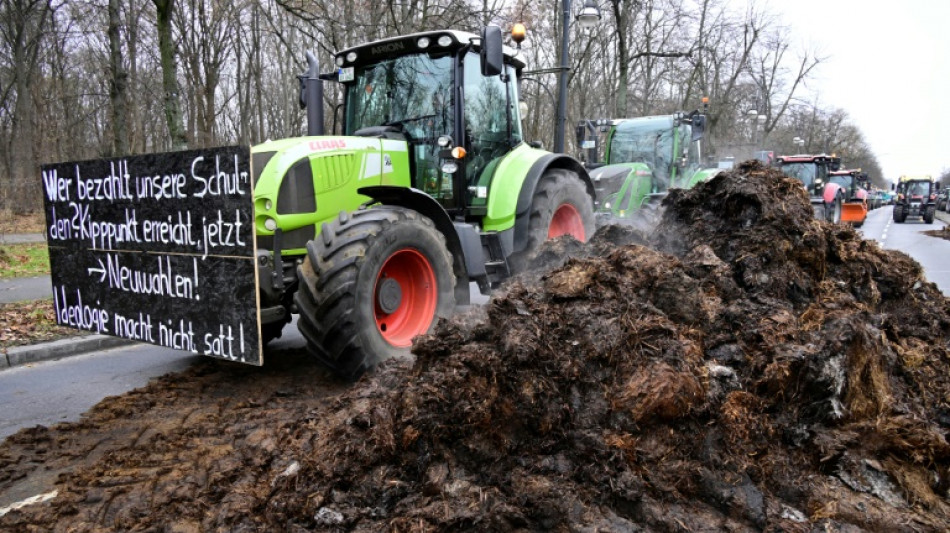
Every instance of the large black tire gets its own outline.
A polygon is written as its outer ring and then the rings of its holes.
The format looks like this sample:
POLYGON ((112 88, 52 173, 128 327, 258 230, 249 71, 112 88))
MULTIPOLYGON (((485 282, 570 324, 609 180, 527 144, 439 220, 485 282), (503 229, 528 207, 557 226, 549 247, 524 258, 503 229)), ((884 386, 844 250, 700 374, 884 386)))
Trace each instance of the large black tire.
POLYGON ((895 223, 901 223, 904 221, 902 216, 903 212, 903 209, 901 205, 895 205, 892 214, 892 218, 895 223))
POLYGON ((839 193, 835 198, 832 203, 826 205, 826 213, 827 221, 837 224, 841 222, 843 207, 842 209, 843 199, 839 193))
POLYGON ((299 313, 298 326, 307 343, 308 349, 319 361, 343 378, 354 379, 384 360, 392 357, 409 355, 412 337, 432 330, 439 316, 449 316, 454 310, 456 281, 445 239, 430 220, 413 211, 398 207, 386 206, 341 214, 336 221, 324 225, 318 238, 307 245, 307 258, 298 269, 300 285, 295 297, 299 313))
POLYGON ((529 214, 529 228, 524 249, 513 255, 510 262, 514 274, 523 271, 544 241, 566 234, 571 234, 579 241, 586 242, 595 232, 595 218, 593 208, 593 200, 579 176, 574 172, 562 169, 548 169, 541 178, 535 190, 529 214))
POLYGON ((928 207, 926 207, 923 216, 923 221, 928 224, 932 224, 934 222, 935 214, 935 209, 932 205, 928 207))

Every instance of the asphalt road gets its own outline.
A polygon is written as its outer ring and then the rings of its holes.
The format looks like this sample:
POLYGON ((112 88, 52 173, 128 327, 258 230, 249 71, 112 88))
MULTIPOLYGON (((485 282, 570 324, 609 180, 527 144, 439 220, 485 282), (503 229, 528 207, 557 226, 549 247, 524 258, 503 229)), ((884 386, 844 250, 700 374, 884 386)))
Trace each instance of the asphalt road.
POLYGON ((950 217, 947 213, 939 212, 933 224, 927 224, 918 219, 909 219, 900 224, 893 222, 893 206, 887 206, 869 212, 868 217, 863 227, 859 230, 866 239, 874 239, 885 249, 903 251, 912 257, 924 267, 926 278, 937 285, 945 296, 950 296, 950 241, 926 235, 922 232, 940 229, 945 226, 950 217))

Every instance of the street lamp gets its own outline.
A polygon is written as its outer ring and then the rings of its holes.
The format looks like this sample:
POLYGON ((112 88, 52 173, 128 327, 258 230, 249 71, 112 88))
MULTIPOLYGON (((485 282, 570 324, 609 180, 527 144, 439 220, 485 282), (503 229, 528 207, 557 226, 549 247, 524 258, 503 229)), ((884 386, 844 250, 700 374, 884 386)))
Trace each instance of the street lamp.
POLYGON ((746 113, 751 125, 752 133, 752 139, 753 151, 755 150, 757 143, 757 134, 759 125, 764 127, 767 117, 765 114, 760 114, 754 109, 749 109, 746 113))
POLYGON ((804 146, 805 142, 805 140, 797 136, 792 139, 793 144, 795 144, 800 149, 804 146))
MULTIPOLYGON (((567 76, 569 68, 569 34, 571 7, 571 0, 562 0, 562 29, 561 62, 559 76, 559 87, 556 131, 554 151, 558 153, 564 153, 567 98, 567 76)), ((591 27, 597 24, 601 18, 600 10, 595 0, 585 0, 584 6, 577 18, 579 24, 583 27, 591 27)))

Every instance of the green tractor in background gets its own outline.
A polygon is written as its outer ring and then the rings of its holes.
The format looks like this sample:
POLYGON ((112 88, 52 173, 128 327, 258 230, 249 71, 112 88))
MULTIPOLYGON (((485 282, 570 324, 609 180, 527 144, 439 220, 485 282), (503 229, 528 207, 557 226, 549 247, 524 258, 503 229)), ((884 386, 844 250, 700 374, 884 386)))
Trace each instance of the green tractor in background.
POLYGON ((697 110, 690 113, 597 121, 585 120, 578 124, 576 131, 579 146, 587 151, 586 162, 597 195, 596 216, 599 224, 641 216, 646 212, 654 212, 669 188, 690 188, 717 175, 719 168, 702 168, 701 143, 705 131, 706 117, 697 110), (603 163, 599 159, 600 141, 605 136, 603 163))
POLYGON ((298 326, 311 353, 340 376, 353 378, 387 357, 408 353, 413 337, 433 329, 437 317, 450 315, 457 305, 470 304, 470 281, 484 294, 521 269, 544 240, 568 234, 583 242, 594 233, 594 186, 584 166, 577 159, 536 149, 523 142, 517 78, 525 65, 513 50, 503 46, 500 28, 489 25, 480 36, 458 31, 432 31, 377 41, 344 50, 335 55, 336 71, 321 75, 315 58, 309 54, 309 72, 301 77, 301 103, 308 111, 308 136, 267 142, 252 148, 262 334, 265 342, 279 336, 293 313, 299 312, 298 326), (343 84, 342 135, 323 135, 322 91, 324 79, 343 84))

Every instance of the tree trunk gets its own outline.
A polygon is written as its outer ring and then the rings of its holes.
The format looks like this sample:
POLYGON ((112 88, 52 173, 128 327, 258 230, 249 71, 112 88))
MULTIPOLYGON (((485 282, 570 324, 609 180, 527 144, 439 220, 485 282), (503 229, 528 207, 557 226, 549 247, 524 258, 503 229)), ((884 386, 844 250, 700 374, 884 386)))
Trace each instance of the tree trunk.
POLYGON ((159 49, 163 83, 165 116, 172 148, 178 150, 187 148, 187 141, 184 130, 180 98, 180 90, 177 75, 177 55, 172 33, 172 16, 174 9, 174 0, 152 0, 157 9, 157 27, 159 39, 159 49))
POLYGON ((125 68, 122 53, 122 44, 120 36, 120 0, 109 0, 108 11, 108 36, 110 47, 110 65, 111 69, 110 92, 110 98, 112 109, 112 149, 113 155, 118 156, 126 155, 129 151, 128 144, 128 74, 125 68))

